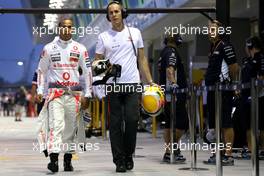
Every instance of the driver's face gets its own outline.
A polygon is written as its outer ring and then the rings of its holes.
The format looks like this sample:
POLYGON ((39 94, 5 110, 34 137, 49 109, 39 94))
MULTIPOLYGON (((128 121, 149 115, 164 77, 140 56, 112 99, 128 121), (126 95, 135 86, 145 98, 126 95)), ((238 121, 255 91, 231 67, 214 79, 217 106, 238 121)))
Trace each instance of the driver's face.
POLYGON ((72 33, 71 35, 72 29, 72 24, 73 26, 72 20, 68 19, 64 20, 63 20, 60 25, 60 37, 65 40, 68 40, 72 38, 72 33))

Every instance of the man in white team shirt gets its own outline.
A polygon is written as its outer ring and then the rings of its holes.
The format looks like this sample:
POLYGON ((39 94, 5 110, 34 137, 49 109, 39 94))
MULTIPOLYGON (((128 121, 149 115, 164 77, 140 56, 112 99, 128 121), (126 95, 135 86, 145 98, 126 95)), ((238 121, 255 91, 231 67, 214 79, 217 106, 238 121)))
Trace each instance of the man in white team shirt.
MULTIPOLYGON (((143 42, 140 31, 135 28, 125 26, 122 19, 127 17, 121 3, 117 1, 113 1, 107 5, 107 19, 112 23, 112 28, 100 34, 97 42, 95 59, 109 59, 111 65, 116 64, 121 65, 121 76, 108 80, 108 83, 114 83, 123 85, 134 84, 136 85, 140 83, 140 75, 142 75, 146 84, 153 84, 152 78, 149 69, 148 62, 144 54, 143 42)), ((134 164, 132 158, 132 154, 134 153, 136 145, 136 136, 139 113, 139 93, 135 92, 112 92, 108 95, 110 102, 110 136, 113 159, 113 161, 116 165, 116 172, 125 172, 134 168, 134 164)))
POLYGON ((48 105, 49 127, 50 129, 47 149, 50 154, 50 162, 47 168, 53 172, 58 172, 58 156, 62 149, 64 150, 64 171, 74 171, 71 162, 72 154, 74 151, 74 143, 73 139, 77 129, 77 121, 76 116, 79 110, 80 104, 80 97, 79 75, 78 68, 81 67, 85 76, 85 98, 82 104, 87 104, 89 96, 91 98, 91 85, 90 78, 91 71, 87 69, 85 62, 88 58, 88 54, 85 47, 72 39, 71 31, 73 23, 71 19, 65 18, 60 20, 59 25, 60 29, 59 39, 52 42, 46 45, 45 46, 41 55, 38 68, 38 87, 37 91, 39 101, 43 98, 45 79, 47 75, 47 82, 49 89, 49 93, 45 100, 48 101, 48 105))

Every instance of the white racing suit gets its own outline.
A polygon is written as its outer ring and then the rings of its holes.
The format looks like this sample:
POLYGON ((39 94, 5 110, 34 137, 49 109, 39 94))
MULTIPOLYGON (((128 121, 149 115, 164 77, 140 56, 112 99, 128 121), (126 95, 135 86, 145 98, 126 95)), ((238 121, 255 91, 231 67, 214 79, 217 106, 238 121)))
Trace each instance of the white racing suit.
POLYGON ((48 71, 47 83, 49 87, 49 92, 44 106, 40 115, 40 119, 39 123, 43 125, 38 127, 40 132, 39 136, 44 142, 47 142, 47 149, 49 153, 58 153, 62 151, 68 153, 73 153, 77 148, 74 139, 77 129, 77 114, 79 113, 80 105, 80 96, 79 75, 78 68, 81 66, 85 80, 84 97, 91 97, 91 68, 88 68, 89 65, 88 54, 84 46, 72 40, 64 41, 59 39, 46 45, 43 50, 38 67, 38 88, 37 90, 38 94, 43 95, 44 87, 44 82, 48 71), (45 139, 44 135, 47 135, 47 139, 45 139), (49 117, 45 120, 45 116, 49 117))

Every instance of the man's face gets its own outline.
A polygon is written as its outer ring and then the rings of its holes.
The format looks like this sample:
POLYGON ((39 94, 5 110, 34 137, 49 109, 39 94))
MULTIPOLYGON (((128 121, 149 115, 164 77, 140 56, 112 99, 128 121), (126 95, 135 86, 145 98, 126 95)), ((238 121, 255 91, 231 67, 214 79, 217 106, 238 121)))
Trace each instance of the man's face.
POLYGON ((217 40, 218 36, 218 28, 219 26, 215 23, 209 23, 209 39, 210 41, 214 41, 217 40))
POLYGON ((246 45, 245 50, 245 51, 248 57, 251 57, 251 55, 250 51, 246 45))
POLYGON ((63 20, 60 25, 60 38, 66 41, 71 39, 72 37, 72 33, 71 35, 72 30, 72 26, 73 24, 71 20, 69 19, 65 19, 67 20, 63 20))
POLYGON ((109 18, 112 24, 118 24, 122 22, 122 17, 121 6, 118 4, 113 4, 109 6, 108 11, 109 18))

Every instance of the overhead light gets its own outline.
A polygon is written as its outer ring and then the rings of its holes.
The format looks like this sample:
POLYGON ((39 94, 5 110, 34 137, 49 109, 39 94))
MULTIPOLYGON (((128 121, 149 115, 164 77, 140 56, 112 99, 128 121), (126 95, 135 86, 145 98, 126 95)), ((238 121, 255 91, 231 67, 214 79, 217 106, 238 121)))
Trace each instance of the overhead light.
POLYGON ((18 61, 17 64, 19 66, 23 66, 24 63, 22 61, 18 61))

